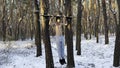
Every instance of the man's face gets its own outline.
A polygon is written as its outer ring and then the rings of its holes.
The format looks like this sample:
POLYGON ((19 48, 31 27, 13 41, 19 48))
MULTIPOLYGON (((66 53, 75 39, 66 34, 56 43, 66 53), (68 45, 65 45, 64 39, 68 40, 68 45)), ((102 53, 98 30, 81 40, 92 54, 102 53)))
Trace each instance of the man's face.
POLYGON ((57 19, 58 24, 60 21, 60 19, 57 19))

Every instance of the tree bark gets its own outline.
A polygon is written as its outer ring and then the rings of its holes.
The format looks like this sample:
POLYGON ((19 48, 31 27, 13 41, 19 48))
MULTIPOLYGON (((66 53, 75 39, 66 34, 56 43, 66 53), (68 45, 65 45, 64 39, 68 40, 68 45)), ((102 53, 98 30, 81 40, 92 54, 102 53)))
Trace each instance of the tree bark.
POLYGON ((65 0, 65 6, 66 12, 65 10, 65 15, 69 17, 66 18, 67 25, 65 27, 65 39, 67 46, 67 67, 70 68, 75 67, 74 61, 74 57, 73 46, 73 38, 72 25, 72 17, 69 16, 72 16, 72 12, 71 7, 72 9, 71 4, 71 0, 65 0))
POLYGON ((118 67, 120 66, 120 0, 117 0, 118 7, 119 15, 118 20, 119 18, 119 24, 117 24, 117 29, 116 32, 117 30, 116 34, 115 47, 114 51, 114 55, 113 66, 118 67))
POLYGON ((106 7, 106 0, 102 0, 103 13, 104 19, 104 26, 105 38, 105 44, 109 44, 109 43, 108 30, 107 18, 106 7))
POLYGON ((2 29, 3 41, 7 40, 6 39, 6 28, 5 17, 6 13, 5 6, 5 2, 7 1, 3 0, 3 10, 2 23, 2 29))
POLYGON ((37 47, 37 52, 36 57, 43 55, 42 54, 41 40, 41 32, 40 25, 40 21, 39 10, 40 12, 38 2, 37 0, 34 0, 35 8, 35 16, 34 14, 35 18, 35 24, 36 26, 35 31, 36 29, 35 34, 35 43, 37 47))
POLYGON ((45 46, 45 53, 46 57, 45 55, 46 59, 46 68, 54 68, 54 66, 53 59, 51 46, 50 41, 49 27, 49 22, 50 18, 51 17, 47 16, 49 11, 49 0, 42 0, 43 7, 44 13, 44 22, 42 23, 43 29, 43 39, 45 46))
POLYGON ((81 27, 82 29, 81 22, 82 14, 82 10, 83 6, 82 8, 82 2, 81 4, 82 0, 78 0, 78 9, 77 20, 76 33, 76 43, 77 51, 77 55, 81 55, 81 27))
POLYGON ((98 29, 99 23, 100 11, 100 2, 101 1, 97 0, 97 6, 98 4, 97 11, 97 15, 95 25, 96 29, 95 30, 96 34, 95 32, 96 36, 96 43, 99 43, 99 27, 98 29))
MULTIPOLYGON (((115 32, 117 30, 117 15, 116 17, 117 11, 116 13, 115 9, 112 8, 111 4, 111 0, 109 0, 109 10, 112 12, 115 23, 115 32)), ((115 33, 115 34, 116 34, 117 33, 115 33)))

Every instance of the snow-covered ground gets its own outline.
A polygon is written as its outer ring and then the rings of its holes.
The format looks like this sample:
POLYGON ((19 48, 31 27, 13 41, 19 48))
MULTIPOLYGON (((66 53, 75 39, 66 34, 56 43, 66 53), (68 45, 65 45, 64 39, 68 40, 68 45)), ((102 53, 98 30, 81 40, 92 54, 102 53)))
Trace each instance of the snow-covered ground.
MULTIPOLYGON (((35 41, 28 40, 26 41, 18 41, 4 42, 0 41, 0 68, 45 68, 45 59, 44 44, 42 47, 43 51, 42 49, 43 55, 40 57, 35 57, 36 53, 36 48, 34 42, 35 41)), ((82 36, 82 43, 81 41, 82 47, 81 45, 82 49, 82 54, 81 56, 77 56, 76 54, 75 47, 74 48, 75 67, 76 68, 114 68, 113 65, 113 56, 114 50, 115 36, 110 36, 110 40, 108 45, 105 45, 104 42, 104 36, 101 36, 99 41, 101 42, 97 43, 96 44, 96 39, 94 37, 90 40, 85 40, 82 36)), ((61 66, 58 61, 59 60, 57 52, 57 50, 55 42, 55 38, 53 37, 51 37, 52 50, 53 54, 54 63, 55 67, 60 68, 61 68, 61 66)), ((75 37, 74 39, 74 47, 75 45, 75 37)), ((65 50, 65 55, 66 53, 66 48, 65 50)))

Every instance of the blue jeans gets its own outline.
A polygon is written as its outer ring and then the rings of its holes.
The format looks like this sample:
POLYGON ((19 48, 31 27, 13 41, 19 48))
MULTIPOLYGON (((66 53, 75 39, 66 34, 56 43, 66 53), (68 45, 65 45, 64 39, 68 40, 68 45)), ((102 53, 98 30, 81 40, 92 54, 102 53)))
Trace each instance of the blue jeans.
POLYGON ((64 36, 56 36, 56 41, 58 52, 59 59, 63 59, 64 57, 64 36))

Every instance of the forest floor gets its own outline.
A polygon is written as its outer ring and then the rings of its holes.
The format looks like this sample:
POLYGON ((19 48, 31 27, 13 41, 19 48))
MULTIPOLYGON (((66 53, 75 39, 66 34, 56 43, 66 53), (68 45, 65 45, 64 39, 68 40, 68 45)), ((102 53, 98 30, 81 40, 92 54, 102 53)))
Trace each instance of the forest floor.
MULTIPOLYGON (((45 68, 45 58, 44 45, 42 45, 42 51, 43 55, 40 57, 35 57, 36 53, 36 48, 34 43, 34 39, 33 41, 29 40, 25 40, 27 41, 12 41, 4 42, 0 41, 0 68, 45 68)), ((114 68, 113 65, 113 58, 114 48, 115 40, 115 36, 110 36, 109 40, 110 38, 109 44, 105 45, 104 42, 104 36, 100 36, 100 38, 99 43, 96 43, 96 40, 94 36, 91 40, 87 40, 83 38, 83 35, 82 37, 81 45, 82 51, 82 55, 80 56, 76 55, 75 46, 75 36, 74 39, 74 52, 75 64, 75 68, 114 68)), ((58 61, 59 60, 57 52, 57 50, 55 42, 55 37, 51 37, 52 50, 53 54, 54 63, 55 67, 60 68, 61 68, 61 66, 58 61)), ((66 46, 65 48, 65 56, 66 54, 66 46)))

